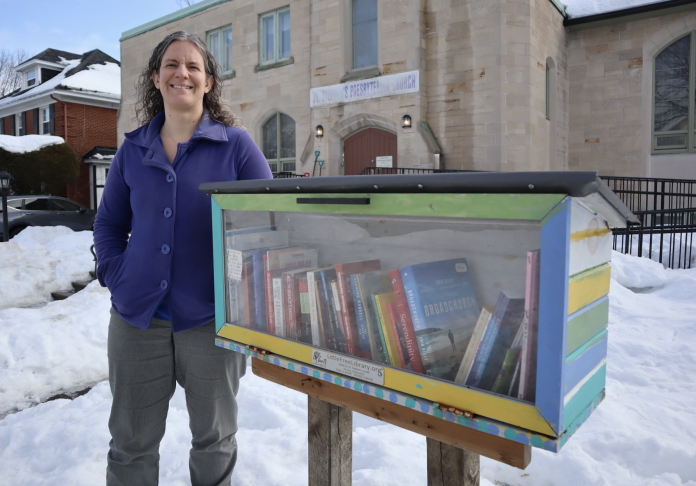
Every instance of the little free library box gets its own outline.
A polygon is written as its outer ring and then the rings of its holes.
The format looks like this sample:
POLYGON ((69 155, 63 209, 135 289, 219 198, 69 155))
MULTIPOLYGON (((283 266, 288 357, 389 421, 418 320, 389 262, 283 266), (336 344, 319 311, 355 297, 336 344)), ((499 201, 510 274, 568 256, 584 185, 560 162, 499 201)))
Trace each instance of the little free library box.
POLYGON ((610 228, 636 224, 637 219, 593 171, 583 172, 454 173, 278 179, 201 184, 201 190, 212 196, 212 223, 214 240, 217 345, 255 356, 286 369, 430 415, 451 427, 464 427, 557 453, 605 397, 608 309, 612 236, 610 228))

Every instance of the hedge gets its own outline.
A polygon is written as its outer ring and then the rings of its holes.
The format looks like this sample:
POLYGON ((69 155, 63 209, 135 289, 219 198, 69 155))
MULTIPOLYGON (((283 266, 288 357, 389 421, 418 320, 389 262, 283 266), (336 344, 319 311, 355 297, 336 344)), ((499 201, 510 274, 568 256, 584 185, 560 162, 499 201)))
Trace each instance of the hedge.
POLYGON ((71 186, 76 183, 79 175, 79 161, 75 152, 67 143, 56 145, 51 145, 35 151, 24 153, 13 153, 0 148, 0 168, 5 169, 12 177, 10 189, 13 194, 24 195, 59 194, 63 192, 67 186, 71 186))

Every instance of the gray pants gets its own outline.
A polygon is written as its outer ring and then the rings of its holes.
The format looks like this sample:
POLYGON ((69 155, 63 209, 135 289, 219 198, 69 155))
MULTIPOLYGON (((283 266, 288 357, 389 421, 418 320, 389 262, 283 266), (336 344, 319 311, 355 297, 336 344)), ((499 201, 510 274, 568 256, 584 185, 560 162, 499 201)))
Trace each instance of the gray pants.
POLYGON ((113 398, 109 426, 112 438, 108 455, 106 481, 107 486, 157 485, 159 473, 159 444, 164 435, 169 402, 174 393, 177 382, 184 388, 192 435, 189 465, 192 486, 228 486, 238 453, 235 436, 237 430, 237 405, 235 397, 238 391, 240 379, 246 371, 246 356, 214 346, 215 328, 214 321, 195 329, 173 333, 169 321, 153 319, 149 330, 142 330, 126 323, 112 309, 108 337, 109 380, 113 398))

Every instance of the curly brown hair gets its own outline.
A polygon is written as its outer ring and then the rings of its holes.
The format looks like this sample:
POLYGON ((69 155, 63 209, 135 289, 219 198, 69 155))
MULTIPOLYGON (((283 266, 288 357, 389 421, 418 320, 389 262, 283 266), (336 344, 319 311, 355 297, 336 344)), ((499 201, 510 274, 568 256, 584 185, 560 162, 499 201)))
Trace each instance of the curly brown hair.
POLYGON ((164 105, 161 93, 156 87, 152 79, 152 72, 159 72, 164 54, 171 43, 175 41, 185 41, 190 42, 197 47, 203 57, 206 74, 214 80, 212 88, 203 96, 203 106, 209 111, 209 118, 229 126, 242 127, 242 121, 226 104, 222 98, 222 81, 219 71, 219 66, 213 55, 209 52, 205 44, 198 35, 182 31, 178 31, 168 35, 153 49, 150 59, 141 74, 136 85, 137 99, 135 109, 137 121, 142 125, 150 123, 155 116, 164 110, 164 105))

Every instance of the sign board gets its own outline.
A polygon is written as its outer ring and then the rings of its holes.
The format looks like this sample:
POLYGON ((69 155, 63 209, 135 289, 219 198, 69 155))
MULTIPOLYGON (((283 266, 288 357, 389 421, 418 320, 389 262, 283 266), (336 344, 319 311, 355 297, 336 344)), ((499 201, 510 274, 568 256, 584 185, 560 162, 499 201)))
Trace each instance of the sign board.
POLYGON ((381 168, 392 168, 393 166, 393 157, 391 156, 379 156, 375 158, 376 166, 376 167, 381 168))
POLYGON ((415 92, 419 92, 419 70, 382 76, 373 78, 311 89, 310 94, 310 107, 312 108, 375 98, 415 92))

